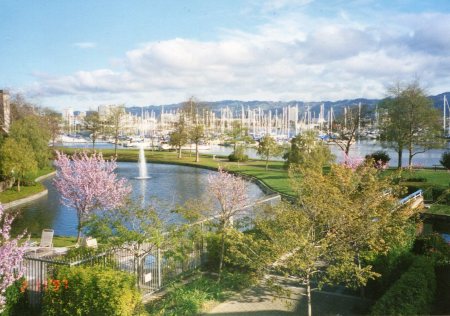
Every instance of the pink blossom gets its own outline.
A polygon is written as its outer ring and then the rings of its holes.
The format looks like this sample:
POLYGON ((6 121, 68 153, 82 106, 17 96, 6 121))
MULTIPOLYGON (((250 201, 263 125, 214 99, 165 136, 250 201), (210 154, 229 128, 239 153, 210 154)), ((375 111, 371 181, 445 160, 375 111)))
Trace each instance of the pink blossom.
POLYGON ((218 215, 223 224, 226 225, 232 216, 244 207, 248 201, 247 188, 246 182, 241 178, 224 171, 220 166, 217 173, 213 174, 208 177, 208 183, 209 185, 208 190, 219 202, 221 208, 218 215))
POLYGON ((78 241, 80 238, 80 234, 84 221, 89 218, 90 214, 97 210, 110 210, 121 206, 131 191, 131 187, 127 183, 126 179, 118 179, 114 171, 117 166, 114 158, 109 161, 105 161, 101 153, 94 153, 89 156, 86 152, 73 154, 71 158, 63 153, 57 152, 57 158, 55 162, 57 169, 57 174, 54 180, 54 183, 61 196, 61 203, 76 210, 78 219, 78 241))
POLYGON ((25 249, 24 245, 20 245, 20 240, 25 236, 25 232, 15 238, 11 238, 10 233, 11 227, 14 217, 12 214, 5 214, 3 207, 0 203, 0 309, 5 303, 5 296, 4 296, 6 289, 23 275, 23 268, 21 264, 24 255, 25 249))
POLYGON ((364 161, 364 159, 360 157, 352 157, 344 153, 344 160, 343 165, 353 170, 356 170, 364 161))

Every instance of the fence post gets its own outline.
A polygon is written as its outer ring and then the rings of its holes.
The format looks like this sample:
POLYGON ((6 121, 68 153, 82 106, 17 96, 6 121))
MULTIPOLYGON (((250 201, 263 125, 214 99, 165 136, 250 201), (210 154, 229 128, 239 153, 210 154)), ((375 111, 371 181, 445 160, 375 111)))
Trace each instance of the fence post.
POLYGON ((162 283, 161 276, 162 278, 161 271, 161 252, 159 246, 157 249, 157 264, 158 284, 158 288, 160 288, 162 287, 162 283))

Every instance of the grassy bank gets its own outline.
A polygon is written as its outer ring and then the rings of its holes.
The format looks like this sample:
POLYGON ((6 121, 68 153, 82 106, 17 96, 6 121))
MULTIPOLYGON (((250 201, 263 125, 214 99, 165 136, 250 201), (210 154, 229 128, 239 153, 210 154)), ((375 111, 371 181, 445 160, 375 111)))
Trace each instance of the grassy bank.
MULTIPOLYGON (((45 186, 38 182, 37 182, 32 185, 26 186, 22 185, 19 192, 17 189, 17 186, 13 186, 13 187, 3 192, 0 192, 0 203, 7 203, 28 197, 41 192, 45 190, 45 186)), ((40 169, 36 172, 31 174, 26 175, 26 178, 31 179, 35 179, 48 174, 54 171, 54 169, 50 167, 40 169)))
MULTIPOLYGON (((56 247, 64 247, 73 246, 77 243, 76 242, 77 237, 73 236, 54 236, 53 239, 53 246, 56 247)), ((30 241, 34 241, 35 242, 39 245, 41 239, 40 236, 31 236, 30 239, 30 241)))

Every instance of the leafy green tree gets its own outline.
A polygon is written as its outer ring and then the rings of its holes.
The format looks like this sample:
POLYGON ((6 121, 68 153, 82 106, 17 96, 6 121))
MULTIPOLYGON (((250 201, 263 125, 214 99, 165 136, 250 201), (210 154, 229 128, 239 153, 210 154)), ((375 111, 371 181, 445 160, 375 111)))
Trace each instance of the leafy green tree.
POLYGON ((61 114, 51 109, 47 108, 43 110, 43 116, 45 123, 45 127, 48 131, 50 136, 50 140, 52 141, 52 145, 55 146, 56 139, 57 139, 61 132, 61 128, 62 118, 61 114))
POLYGON ((381 118, 381 139, 385 146, 392 148, 398 153, 398 168, 402 168, 402 153, 405 148, 408 152, 408 166, 412 169, 412 160, 415 155, 422 153, 434 147, 440 146, 438 139, 441 132, 440 119, 440 114, 438 110, 433 107, 432 102, 426 95, 424 89, 420 86, 418 80, 403 86, 399 83, 389 88, 388 92, 390 97, 382 101, 380 108, 384 110, 384 114, 381 118))
POLYGON ((106 123, 108 126, 107 131, 108 129, 108 134, 112 136, 114 139, 114 151, 116 156, 117 154, 117 147, 120 135, 123 129, 122 122, 125 115, 125 107, 122 105, 118 106, 115 106, 110 108, 110 112, 106 123))
POLYGON ((48 166, 50 155, 48 144, 51 136, 44 120, 40 117, 36 115, 28 115, 13 122, 10 129, 10 137, 19 143, 24 140, 32 147, 31 151, 40 169, 48 166))
POLYGON ((274 138, 269 135, 265 135, 259 142, 257 152, 262 158, 266 160, 266 164, 265 168, 267 171, 268 167, 270 157, 275 157, 280 156, 283 150, 282 146, 278 145, 274 138))
POLYGON ((90 132, 90 136, 92 141, 92 146, 94 150, 95 148, 95 143, 99 136, 99 135, 103 129, 104 125, 102 121, 100 119, 99 113, 97 112, 92 112, 87 115, 84 120, 84 129, 90 132))
POLYGON ((238 144, 241 143, 245 144, 253 142, 253 140, 248 134, 248 129, 245 127, 243 127, 241 122, 239 121, 234 121, 232 122, 232 126, 231 130, 226 134, 230 137, 230 141, 233 145, 233 151, 236 151, 237 147, 238 144))
POLYGON ((88 234, 99 239, 100 242, 117 249, 125 249, 134 255, 136 266, 136 270, 141 276, 145 263, 145 259, 150 252, 161 246, 164 240, 163 231, 163 224, 154 208, 145 208, 130 204, 111 212, 105 212, 96 214, 87 224, 87 228, 88 234))
POLYGON ((313 166, 320 166, 321 168, 325 165, 330 164, 334 160, 334 156, 331 152, 328 146, 323 143, 323 141, 319 140, 315 131, 310 130, 298 135, 291 140, 291 146, 289 150, 285 153, 283 157, 286 161, 284 166, 288 167, 293 164, 306 164, 313 163, 312 167, 313 166))
POLYGON ((323 284, 344 284, 353 288, 361 288, 369 280, 380 276, 372 268, 371 260, 379 254, 384 254, 410 239, 405 237, 410 234, 411 223, 410 218, 415 213, 407 205, 399 207, 397 201, 401 190, 387 177, 382 177, 372 165, 364 164, 354 170, 344 165, 332 165, 329 173, 322 172, 320 160, 315 167, 310 164, 292 165, 289 171, 292 187, 297 196, 296 203, 280 205, 273 215, 267 216, 256 225, 270 239, 274 255, 273 266, 288 274, 297 276, 306 284, 310 315, 312 311, 310 294, 313 282, 318 282, 319 286, 323 284))
POLYGON ((37 171, 38 165, 35 159, 33 149, 26 139, 21 138, 17 140, 11 137, 8 137, 0 149, 0 157, 2 157, 1 166, 2 174, 8 177, 15 177, 17 185, 17 190, 20 191, 20 185, 26 174, 37 171))
POLYGON ((183 115, 180 115, 180 117, 179 121, 175 124, 175 128, 169 135, 170 137, 169 144, 174 147, 178 148, 178 158, 182 158, 182 152, 181 147, 188 143, 188 131, 185 120, 183 115))
POLYGON ((447 151, 443 153, 441 158, 440 161, 441 165, 445 167, 448 170, 450 170, 450 152, 447 151))
POLYGON ((193 125, 189 130, 189 138, 191 142, 195 144, 196 158, 195 162, 199 162, 200 161, 199 150, 198 146, 205 138, 205 134, 204 125, 203 125, 197 124, 199 125, 193 125))

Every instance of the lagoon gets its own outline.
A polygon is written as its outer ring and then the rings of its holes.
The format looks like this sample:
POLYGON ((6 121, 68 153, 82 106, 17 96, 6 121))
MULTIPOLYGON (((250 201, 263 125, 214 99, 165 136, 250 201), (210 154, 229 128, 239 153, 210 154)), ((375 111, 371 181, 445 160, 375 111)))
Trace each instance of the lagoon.
MULTIPOLYGON (((207 176, 215 171, 185 166, 147 163, 150 179, 144 180, 135 179, 139 174, 137 163, 119 162, 117 170, 118 175, 127 179, 133 188, 131 199, 140 205, 148 206, 153 205, 166 222, 178 222, 182 220, 179 215, 169 212, 189 199, 195 199, 214 200, 207 196, 207 176)), ((18 208, 19 214, 13 224, 14 234, 26 228, 29 233, 39 236, 43 228, 53 228, 56 235, 67 236, 76 236, 77 219, 75 210, 68 208, 60 203, 58 193, 52 183, 52 179, 47 179, 42 182, 48 189, 48 195, 27 205, 18 208)), ((248 192, 250 200, 255 200, 265 195, 256 184, 248 182, 248 192)))

